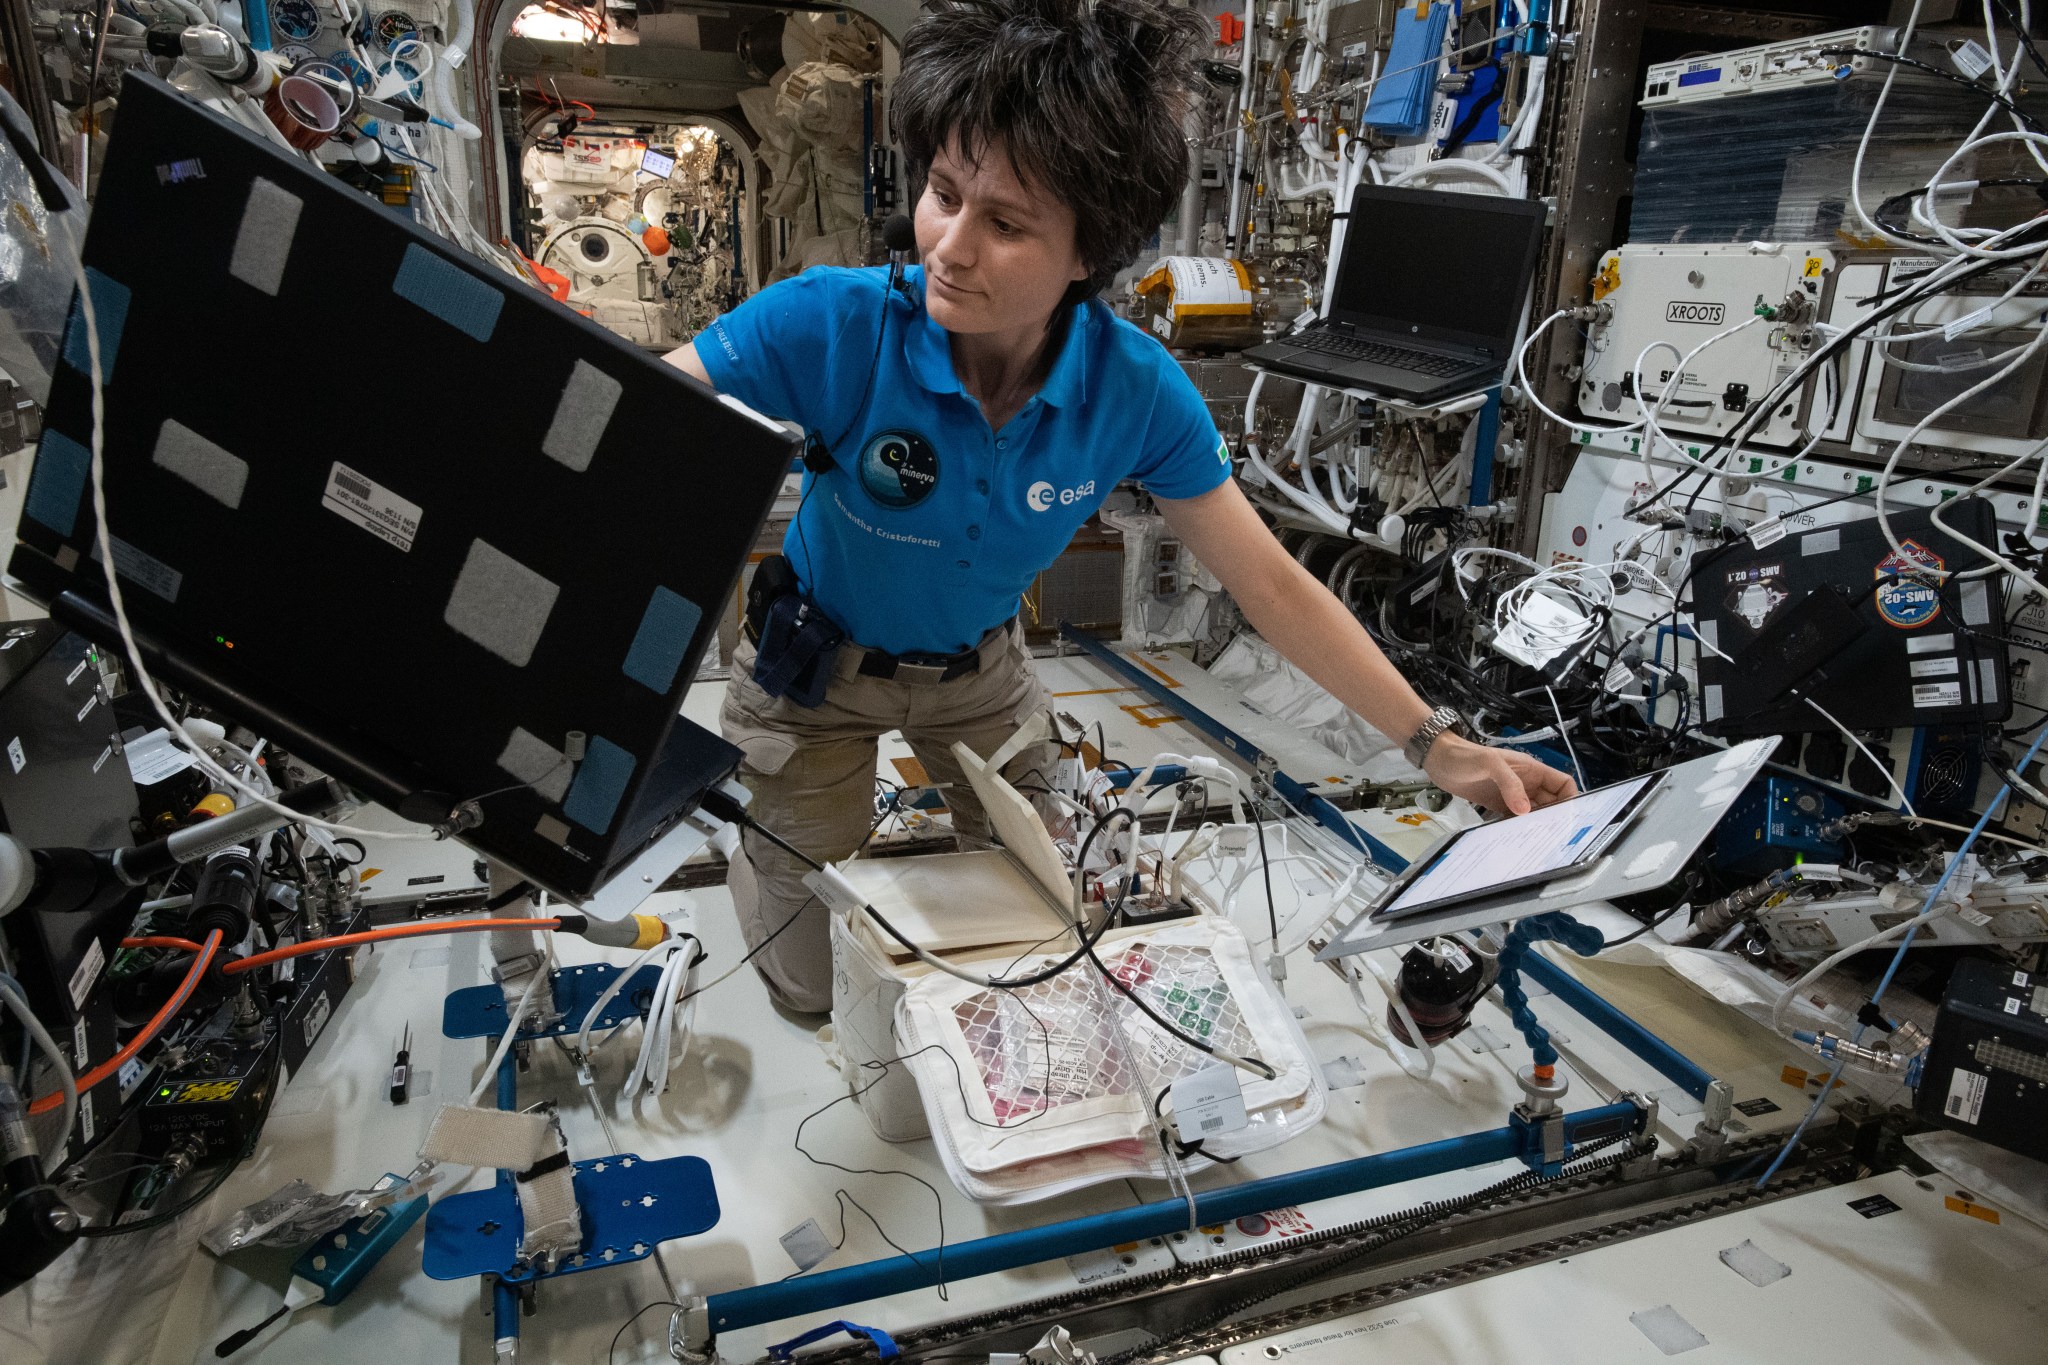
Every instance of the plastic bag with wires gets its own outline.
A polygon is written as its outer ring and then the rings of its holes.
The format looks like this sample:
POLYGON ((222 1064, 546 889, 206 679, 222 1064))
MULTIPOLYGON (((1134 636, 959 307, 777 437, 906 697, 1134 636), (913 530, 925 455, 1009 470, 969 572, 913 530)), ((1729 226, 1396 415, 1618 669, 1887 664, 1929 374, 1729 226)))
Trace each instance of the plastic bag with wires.
POLYGON ((0 369, 39 404, 46 403, 65 325, 85 223, 71 186, 38 151, 28 116, 4 89, 0 89, 0 369))
MULTIPOLYGON (((897 1010, 897 1034, 914 1075, 942 1163, 961 1192, 991 1205, 1025 1203, 1105 1181, 1135 1177, 1167 1179, 1283 1143, 1321 1120, 1326 1102, 1321 1073, 1291 1011, 1254 963, 1245 935, 1221 918, 1206 915, 1157 927, 1115 931, 1104 937, 1097 954, 1108 973, 1176 1029, 1222 1052, 1260 1060, 1275 1073, 1270 1079, 1239 1072, 1248 1124, 1208 1138, 1184 1158, 1160 1139, 1159 1126, 1172 1116, 1164 1098, 1173 1083, 1217 1064, 1216 1059, 1168 1032, 1084 961, 1038 985, 1013 990, 988 988, 936 973, 911 984, 897 1010)), ((1021 975, 1058 959, 1056 955, 986 964, 1021 975)), ((1181 1147, 1204 1134, 1182 1131, 1181 1147)))

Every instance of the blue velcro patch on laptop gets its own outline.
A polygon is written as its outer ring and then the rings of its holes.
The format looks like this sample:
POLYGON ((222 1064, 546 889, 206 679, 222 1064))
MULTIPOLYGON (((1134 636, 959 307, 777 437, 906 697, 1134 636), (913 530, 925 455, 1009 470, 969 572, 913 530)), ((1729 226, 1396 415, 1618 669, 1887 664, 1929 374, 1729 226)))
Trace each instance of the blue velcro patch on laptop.
POLYGON ((68 538, 75 530, 77 510, 88 483, 90 471, 90 451, 57 431, 43 432, 34 463, 23 509, 24 515, 68 538))
POLYGON ((504 302, 503 292, 418 244, 409 244, 392 286, 395 292, 480 342, 490 340, 504 302))
POLYGON ((593 735, 589 738, 584 759, 578 764, 573 783, 562 805, 563 815, 597 835, 606 833, 638 763, 632 754, 600 736, 593 735))
POLYGON ((702 616, 701 610, 695 603, 663 586, 656 586, 623 665, 625 675, 661 695, 667 695, 683 662, 702 616))
MULTIPOLYGON (((102 383, 111 383, 131 298, 129 288, 88 265, 86 270, 99 345, 102 383)), ((74 292, 66 331, 63 358, 66 364, 82 373, 90 373, 90 350, 86 326, 79 300, 74 292)))

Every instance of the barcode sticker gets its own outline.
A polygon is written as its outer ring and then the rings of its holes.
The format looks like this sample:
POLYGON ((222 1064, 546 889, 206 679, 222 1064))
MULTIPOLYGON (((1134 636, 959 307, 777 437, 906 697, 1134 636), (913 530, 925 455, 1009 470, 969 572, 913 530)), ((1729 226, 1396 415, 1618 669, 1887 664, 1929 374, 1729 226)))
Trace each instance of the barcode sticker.
POLYGON ((419 529, 423 509, 337 461, 332 467, 322 500, 322 505, 374 534, 403 551, 409 552, 419 529))
POLYGON ((1991 68, 1993 60, 1989 52, 1973 40, 1966 39, 1950 49, 1951 60, 1956 69, 1973 82, 1991 68))
POLYGON ((1749 532, 1749 539, 1756 548, 1765 548, 1784 538, 1788 529, 1783 519, 1773 518, 1755 525, 1749 532))
POLYGON ((1945 1116, 1975 1126, 1979 1121, 1987 1085, 1987 1076, 1959 1068, 1952 1073, 1943 1111, 1945 1116))
POLYGON ((1917 708, 1956 706, 1962 705, 1962 692, 1959 682, 1915 684, 1912 689, 1913 705, 1917 708))

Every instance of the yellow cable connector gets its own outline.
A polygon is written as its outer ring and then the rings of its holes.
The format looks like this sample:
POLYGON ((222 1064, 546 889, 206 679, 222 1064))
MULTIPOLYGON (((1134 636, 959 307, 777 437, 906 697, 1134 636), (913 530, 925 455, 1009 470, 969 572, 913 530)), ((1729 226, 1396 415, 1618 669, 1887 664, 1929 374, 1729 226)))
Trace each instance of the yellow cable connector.
POLYGON ((633 917, 638 927, 638 935, 630 946, 634 950, 644 950, 655 946, 670 936, 667 924, 656 916, 636 914, 633 917))

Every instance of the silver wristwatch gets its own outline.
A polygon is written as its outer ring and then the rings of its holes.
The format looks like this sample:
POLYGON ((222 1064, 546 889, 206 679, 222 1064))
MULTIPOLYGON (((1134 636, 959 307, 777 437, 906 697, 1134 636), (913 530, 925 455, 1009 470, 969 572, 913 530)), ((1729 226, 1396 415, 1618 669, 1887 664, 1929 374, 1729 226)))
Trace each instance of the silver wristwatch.
POLYGON ((1451 706, 1438 706, 1410 736, 1403 746, 1404 757, 1416 768, 1422 768, 1429 751, 1440 736, 1447 731, 1463 727, 1463 720, 1459 713, 1451 706))

